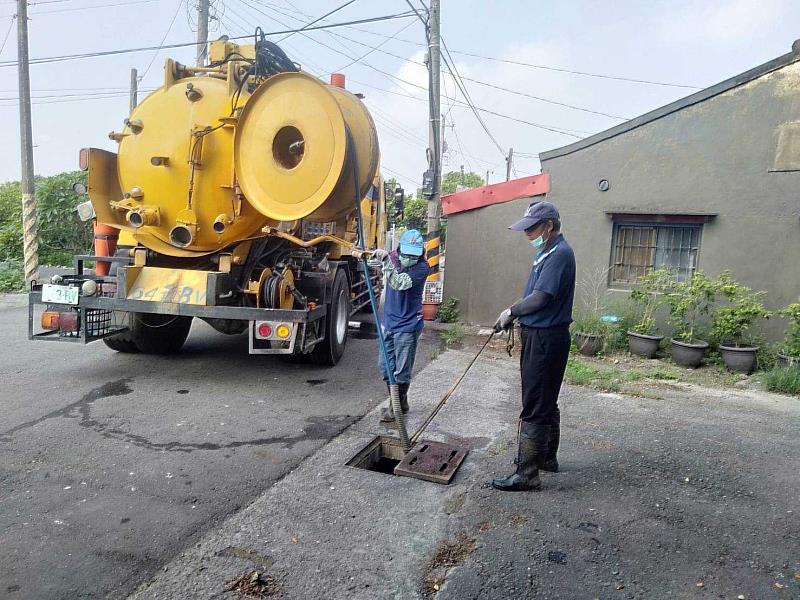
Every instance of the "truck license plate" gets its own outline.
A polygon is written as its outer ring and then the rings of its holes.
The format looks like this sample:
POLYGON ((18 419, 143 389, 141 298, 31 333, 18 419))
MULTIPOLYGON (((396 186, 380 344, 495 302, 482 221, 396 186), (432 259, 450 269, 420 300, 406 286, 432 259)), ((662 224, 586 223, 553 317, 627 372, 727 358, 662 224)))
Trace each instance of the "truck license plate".
POLYGON ((42 301, 46 303, 66 304, 75 305, 79 304, 79 288, 60 285, 44 284, 42 287, 42 301))

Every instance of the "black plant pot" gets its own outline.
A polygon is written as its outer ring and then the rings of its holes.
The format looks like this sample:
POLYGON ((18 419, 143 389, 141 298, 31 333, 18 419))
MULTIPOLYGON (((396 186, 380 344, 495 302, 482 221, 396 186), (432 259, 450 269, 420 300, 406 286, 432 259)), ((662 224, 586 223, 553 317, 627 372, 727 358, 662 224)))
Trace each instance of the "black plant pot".
POLYGON ((696 368, 700 366, 703 360, 706 351, 709 345, 707 342, 696 340, 689 342, 683 342, 673 338, 671 340, 673 361, 680 366, 691 368, 696 368))
POLYGON ((627 332, 630 353, 650 359, 654 357, 657 352, 663 336, 654 336, 636 333, 631 331, 627 332))
POLYGON ((778 353, 777 358, 777 364, 779 367, 800 366, 800 357, 796 356, 791 356, 780 353, 778 353))
POLYGON ((599 353, 603 346, 603 340, 600 335, 577 332, 574 335, 575 343, 580 353, 587 356, 593 356, 599 353))
POLYGON ((759 347, 737 347, 725 346, 720 344, 719 348, 724 362, 726 366, 730 371, 748 374, 754 370, 756 362, 756 357, 759 347))

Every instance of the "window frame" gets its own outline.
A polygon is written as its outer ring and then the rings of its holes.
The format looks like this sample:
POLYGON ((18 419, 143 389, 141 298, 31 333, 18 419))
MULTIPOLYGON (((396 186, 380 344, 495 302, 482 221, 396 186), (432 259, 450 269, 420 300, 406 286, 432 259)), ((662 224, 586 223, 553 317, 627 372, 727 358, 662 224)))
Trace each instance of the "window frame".
MULTIPOLYGON (((616 248, 620 228, 627 227, 654 228, 656 232, 656 254, 658 241, 659 229, 696 229, 698 233, 695 264, 692 272, 699 270, 704 226, 708 219, 687 219, 683 220, 669 215, 673 218, 664 218, 664 215, 652 215, 653 219, 641 218, 646 215, 634 215, 639 218, 612 218, 612 232, 610 248, 608 275, 608 289, 630 290, 638 285, 638 281, 623 282, 614 279, 616 248)), ((656 269, 656 264, 649 268, 656 269)))

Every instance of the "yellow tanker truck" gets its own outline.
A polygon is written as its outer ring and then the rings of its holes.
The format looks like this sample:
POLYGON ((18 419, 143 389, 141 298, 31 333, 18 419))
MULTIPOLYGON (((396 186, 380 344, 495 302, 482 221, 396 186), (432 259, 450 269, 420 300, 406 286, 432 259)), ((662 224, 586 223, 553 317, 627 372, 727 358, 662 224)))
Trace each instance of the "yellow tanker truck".
POLYGON ((75 272, 32 287, 29 304, 29 338, 87 343, 100 339, 119 352, 170 353, 180 351, 195 316, 228 335, 248 332, 250 353, 307 355, 316 363, 335 365, 344 352, 350 315, 369 307, 369 285, 379 294, 381 267, 364 259, 370 249, 382 246, 385 227, 384 187, 378 171, 379 149, 374 123, 360 98, 344 89, 343 76, 333 75, 330 85, 301 71, 279 48, 262 37, 250 45, 237 45, 226 39, 210 43, 206 66, 192 68, 167 59, 163 86, 149 94, 131 113, 122 130, 109 135, 119 145, 116 153, 94 148, 80 150, 80 167, 87 171, 89 201, 78 212, 96 222, 95 254, 75 257, 75 272), (96 261, 94 272, 83 266, 96 261))

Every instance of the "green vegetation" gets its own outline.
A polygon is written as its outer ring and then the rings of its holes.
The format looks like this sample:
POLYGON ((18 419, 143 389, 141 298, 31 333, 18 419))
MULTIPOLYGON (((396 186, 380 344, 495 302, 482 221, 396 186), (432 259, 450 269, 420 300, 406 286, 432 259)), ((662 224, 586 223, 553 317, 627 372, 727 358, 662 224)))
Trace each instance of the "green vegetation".
POLYGON ((677 369, 661 365, 637 369, 628 367, 622 368, 615 365, 605 365, 587 362, 578 358, 571 356, 568 362, 564 380, 571 384, 588 386, 603 391, 610 392, 631 391, 624 389, 624 384, 649 380, 679 380, 682 376, 677 369))
POLYGON ((667 290, 664 299, 669 309, 669 321, 674 329, 676 339, 687 342, 699 339, 701 319, 709 313, 716 297, 717 287, 716 282, 699 269, 684 281, 673 281, 667 290))
POLYGON ((466 336, 466 332, 463 326, 459 324, 455 324, 441 332, 443 338, 446 346, 449 347, 457 346, 462 344, 466 336))
POLYGON ((636 321, 631 328, 633 332, 643 335, 654 335, 656 331, 656 321, 655 316, 658 309, 664 302, 664 293, 669 290, 674 281, 674 273, 668 269, 659 269, 647 273, 641 280, 638 286, 630 292, 630 298, 636 309, 636 321))
POLYGON ((15 262, 8 262, 0 266, 0 292, 5 293, 22 291, 25 286, 24 276, 21 265, 15 262))
POLYGON ((792 303, 783 309, 780 314, 788 319, 787 330, 783 342, 779 348, 780 352, 787 356, 796 357, 800 357, 800 303, 792 303))
POLYGON ((790 366, 788 367, 777 367, 765 372, 761 376, 761 380, 768 391, 792 395, 800 396, 800 366, 790 366))
MULTIPOLYGON (((48 177, 37 177, 35 182, 37 206, 37 224, 39 243, 39 264, 70 265, 74 254, 87 252, 91 247, 93 234, 90 223, 86 223, 79 220, 75 209, 78 204, 85 201, 86 197, 77 195, 72 189, 72 184, 77 181, 85 183, 87 175, 81 171, 74 171, 48 177)), ((21 260, 23 252, 22 246, 21 195, 19 182, 8 182, 0 185, 0 261, 21 260)))
POLYGON ((459 308, 458 310, 459 298, 451 297, 444 301, 439 307, 437 314, 438 320, 443 323, 456 323, 459 319, 459 308))
POLYGON ((772 315, 763 305, 762 299, 765 295, 764 291, 757 292, 734 281, 728 272, 722 272, 714 283, 718 293, 727 301, 726 305, 719 306, 712 312, 711 336, 720 343, 726 345, 741 346, 747 341, 752 341, 747 336, 754 322, 763 318, 768 318, 772 315))

